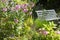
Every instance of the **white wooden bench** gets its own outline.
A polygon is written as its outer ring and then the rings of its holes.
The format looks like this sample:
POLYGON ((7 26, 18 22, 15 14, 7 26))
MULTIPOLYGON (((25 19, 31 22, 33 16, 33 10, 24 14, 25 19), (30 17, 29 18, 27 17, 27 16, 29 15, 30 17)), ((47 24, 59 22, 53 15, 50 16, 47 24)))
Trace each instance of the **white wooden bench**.
POLYGON ((60 17, 57 17, 57 15, 55 11, 56 10, 38 10, 37 12, 36 10, 38 18, 42 20, 47 20, 48 21, 52 20, 56 20, 60 19, 60 17))

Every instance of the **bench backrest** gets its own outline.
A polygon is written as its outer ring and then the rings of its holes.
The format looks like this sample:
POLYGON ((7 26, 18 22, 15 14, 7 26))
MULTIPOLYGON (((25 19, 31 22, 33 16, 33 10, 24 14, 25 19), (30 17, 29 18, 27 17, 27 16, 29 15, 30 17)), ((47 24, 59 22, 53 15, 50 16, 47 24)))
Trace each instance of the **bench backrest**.
POLYGON ((55 10, 40 10, 35 12, 37 12, 37 14, 38 18, 42 20, 42 19, 47 20, 53 20, 57 18, 57 14, 56 14, 55 10))

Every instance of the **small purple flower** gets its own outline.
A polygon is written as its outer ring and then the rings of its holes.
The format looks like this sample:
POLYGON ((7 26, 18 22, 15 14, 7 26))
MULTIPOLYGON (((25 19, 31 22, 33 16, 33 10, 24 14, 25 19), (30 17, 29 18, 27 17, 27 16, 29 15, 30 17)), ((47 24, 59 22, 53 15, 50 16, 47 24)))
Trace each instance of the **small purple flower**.
POLYGON ((14 19, 14 22, 17 23, 19 22, 18 19, 14 19))
POLYGON ((15 10, 18 10, 22 7, 20 5, 16 5, 15 8, 15 10))
POLYGON ((26 12, 24 13, 28 12, 28 9, 24 9, 23 12, 26 12))
POLYGON ((4 8, 2 9, 4 13, 5 12, 7 11, 7 8, 4 8))

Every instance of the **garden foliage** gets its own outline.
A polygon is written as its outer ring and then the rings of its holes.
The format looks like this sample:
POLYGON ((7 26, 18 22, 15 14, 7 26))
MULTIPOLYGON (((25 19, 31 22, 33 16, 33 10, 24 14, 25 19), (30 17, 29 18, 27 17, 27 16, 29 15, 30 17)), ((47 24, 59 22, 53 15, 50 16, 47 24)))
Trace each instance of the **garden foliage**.
POLYGON ((20 0, 0 0, 0 40, 60 40, 60 31, 54 31, 53 29, 55 26, 56 25, 52 22, 40 21, 39 19, 33 20, 32 15, 32 10, 34 9, 32 9, 34 6, 36 2, 36 0, 35 1, 31 0, 33 1, 23 0, 24 1, 20 0))

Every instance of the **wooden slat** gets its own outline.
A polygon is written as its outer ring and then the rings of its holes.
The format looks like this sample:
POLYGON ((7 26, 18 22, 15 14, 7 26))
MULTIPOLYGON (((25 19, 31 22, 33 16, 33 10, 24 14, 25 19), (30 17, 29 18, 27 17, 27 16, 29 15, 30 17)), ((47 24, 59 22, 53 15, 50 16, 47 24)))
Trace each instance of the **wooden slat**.
POLYGON ((51 20, 56 20, 60 19, 60 18, 58 18, 56 13, 55 10, 43 10, 45 11, 41 10, 38 10, 37 12, 36 10, 38 18, 40 19, 51 20))

